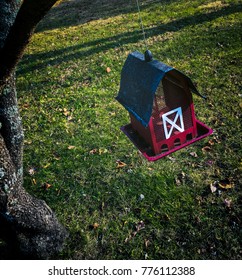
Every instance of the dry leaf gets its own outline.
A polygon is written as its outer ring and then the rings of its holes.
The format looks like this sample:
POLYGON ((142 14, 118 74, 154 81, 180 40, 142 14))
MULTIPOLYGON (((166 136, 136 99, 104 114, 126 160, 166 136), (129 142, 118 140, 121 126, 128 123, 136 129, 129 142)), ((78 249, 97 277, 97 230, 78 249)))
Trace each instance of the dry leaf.
POLYGON ((147 249, 150 244, 151 244, 150 240, 145 239, 145 246, 147 249))
POLYGON ((98 151, 99 155, 103 154, 108 153, 108 150, 105 148, 100 148, 98 151))
POLYGON ((216 186, 217 182, 212 183, 210 185, 210 189, 212 193, 216 192, 217 191, 217 187, 216 186))
POLYGON ((96 149, 94 149, 90 151, 89 154, 93 154, 92 155, 97 153, 99 151, 96 149))
MULTIPOLYGON (((222 142, 220 141, 218 136, 214 136, 211 141, 214 141, 212 142, 220 144, 222 142)), ((210 143, 210 141, 208 142, 210 143)), ((212 144, 210 144, 210 145, 211 145, 212 144)))
POLYGON ((52 185, 48 183, 44 183, 42 186, 42 188, 45 188, 43 189, 47 190, 52 187, 52 185))
POLYGON ((30 145, 31 143, 32 145, 32 141, 24 140, 24 144, 30 145))
POLYGON ((138 222, 135 226, 135 228, 136 230, 132 232, 132 233, 129 235, 130 236, 125 239, 125 243, 129 242, 132 238, 136 236, 139 231, 145 228, 145 223, 142 221, 138 222))
POLYGON ((231 208, 232 204, 232 200, 227 198, 224 200, 224 202, 226 207, 231 208))
POLYGON ((142 221, 140 221, 136 226, 137 232, 138 232, 143 229, 145 228, 145 223, 142 221))
POLYGON ((93 225, 93 229, 97 229, 99 226, 99 224, 98 223, 94 223, 93 225))
POLYGON ((68 121, 72 121, 73 119, 74 118, 70 115, 68 115, 67 118, 68 121))
POLYGON ((130 241, 132 238, 132 236, 130 236, 126 238, 124 242, 126 243, 130 241))
POLYGON ((176 160, 176 158, 169 156, 166 157, 173 162, 177 161, 176 160))
POLYGON ((223 189, 230 189, 234 187, 234 185, 231 181, 230 183, 230 180, 226 178, 227 179, 222 180, 218 182, 218 186, 223 189))
POLYGON ((207 146, 206 146, 201 149, 203 150, 201 151, 206 152, 211 150, 211 147, 207 146))
POLYGON ((28 109, 30 106, 30 104, 26 103, 22 105, 23 108, 28 109))
POLYGON ((208 144, 209 142, 209 145, 213 146, 215 144, 213 140, 209 140, 208 144))
POLYGON ((191 152, 190 155, 196 158, 198 157, 197 153, 195 152, 191 152))
POLYGON ((150 167, 146 168, 150 171, 154 170, 154 169, 150 167))
POLYGON ((45 169, 47 168, 52 164, 48 163, 44 166, 42 167, 45 169))
POLYGON ((211 164, 212 166, 214 162, 213 161, 213 160, 208 160, 206 163, 206 164, 211 166, 211 164))
POLYGON ((117 165, 117 168, 121 168, 127 165, 127 164, 119 160, 116 161, 117 165))
POLYGON ((76 148, 77 147, 71 145, 67 147, 69 148, 67 149, 71 150, 76 148))
POLYGON ((32 166, 28 171, 28 172, 31 176, 35 174, 35 170, 32 166))
POLYGON ((182 182, 181 181, 180 179, 176 178, 175 179, 176 185, 179 186, 180 186, 182 182))
POLYGON ((106 70, 107 73, 110 73, 111 72, 111 68, 109 67, 107 67, 106 70))
POLYGON ((67 116, 71 113, 65 108, 63 109, 63 113, 66 117, 67 116))

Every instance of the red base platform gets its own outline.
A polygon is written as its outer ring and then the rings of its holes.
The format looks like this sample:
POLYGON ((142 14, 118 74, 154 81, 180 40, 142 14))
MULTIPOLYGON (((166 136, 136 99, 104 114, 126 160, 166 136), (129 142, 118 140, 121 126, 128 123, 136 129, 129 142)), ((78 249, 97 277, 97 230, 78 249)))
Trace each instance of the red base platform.
POLYGON ((139 150, 148 161, 155 161, 164 157, 191 144, 204 138, 212 134, 213 130, 201 122, 197 120, 196 119, 197 131, 198 133, 197 137, 190 140, 185 143, 167 151, 157 155, 155 155, 151 148, 137 132, 132 128, 131 124, 125 125, 120 128, 133 143, 139 150))

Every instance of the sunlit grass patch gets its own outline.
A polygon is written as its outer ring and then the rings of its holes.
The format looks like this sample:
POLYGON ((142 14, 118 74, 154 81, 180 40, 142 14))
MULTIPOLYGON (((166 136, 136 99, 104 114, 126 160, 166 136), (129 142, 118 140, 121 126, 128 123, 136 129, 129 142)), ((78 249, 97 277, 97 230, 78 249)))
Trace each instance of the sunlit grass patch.
POLYGON ((195 110, 199 119, 214 129, 214 135, 154 163, 146 161, 120 130, 120 126, 129 123, 128 112, 115 100, 119 87, 121 69, 128 54, 135 50, 144 51, 145 47, 140 29, 135 1, 103 1, 95 6, 86 1, 84 6, 77 0, 67 2, 55 7, 39 26, 18 69, 17 80, 20 108, 25 131, 25 155, 24 160, 25 186, 31 193, 46 200, 71 234, 65 251, 56 258, 71 259, 230 259, 241 258, 240 242, 241 238, 241 124, 241 39, 238 31, 241 23, 241 4, 237 1, 142 1, 141 10, 146 33, 148 46, 155 58, 182 71, 193 79, 201 93, 207 96, 206 101, 194 96, 195 110), (231 188, 221 187, 226 182, 231 188))

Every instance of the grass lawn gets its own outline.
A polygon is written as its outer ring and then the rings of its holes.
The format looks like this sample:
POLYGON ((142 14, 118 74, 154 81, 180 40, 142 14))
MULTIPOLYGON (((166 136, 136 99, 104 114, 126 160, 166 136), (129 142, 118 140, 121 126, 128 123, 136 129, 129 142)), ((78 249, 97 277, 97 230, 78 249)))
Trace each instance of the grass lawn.
POLYGON ((194 95, 195 111, 198 119, 214 129, 214 133, 209 137, 156 162, 148 162, 118 128, 129 122, 128 112, 115 100, 119 87, 121 69, 128 54, 136 49, 143 53, 145 48, 141 33, 135 0, 105 0, 101 1, 67 0, 58 3, 39 25, 22 61, 17 68, 17 84, 20 108, 25 130, 25 148, 24 165, 26 189, 32 194, 45 200, 55 212, 70 234, 65 250, 54 258, 65 259, 242 259, 241 239, 242 193, 241 124, 242 96, 241 73, 242 57, 241 38, 242 8, 241 1, 226 0, 222 1, 201 0, 197 1, 141 0, 141 13, 146 33, 148 46, 155 58, 187 74, 196 84, 200 92, 207 96, 207 101, 194 95))

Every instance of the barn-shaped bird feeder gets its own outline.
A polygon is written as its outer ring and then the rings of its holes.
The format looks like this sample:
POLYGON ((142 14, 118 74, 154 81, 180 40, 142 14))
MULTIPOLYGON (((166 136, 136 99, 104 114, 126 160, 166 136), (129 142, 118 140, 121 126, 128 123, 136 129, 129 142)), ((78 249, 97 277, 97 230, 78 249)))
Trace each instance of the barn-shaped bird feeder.
POLYGON ((192 82, 191 79, 179 71, 156 60, 152 60, 151 53, 147 52, 144 55, 136 51, 129 55, 123 67, 121 75, 120 89, 116 99, 129 111, 131 123, 120 128, 130 139, 148 160, 154 161, 195 142, 211 134, 212 130, 208 127, 196 119, 193 105, 192 92, 202 97, 192 82))

